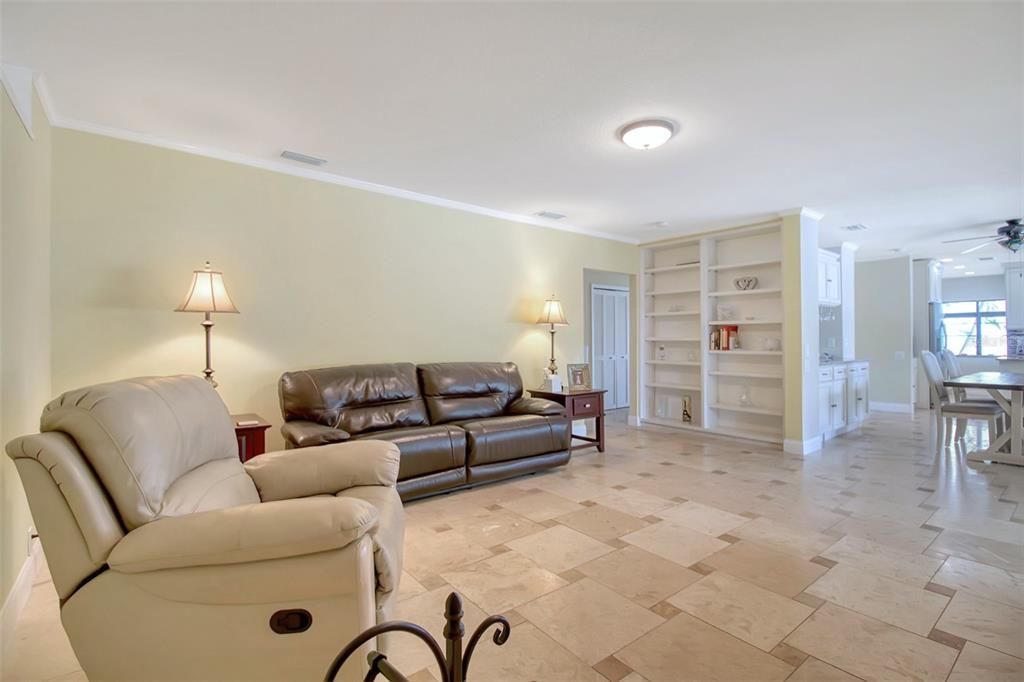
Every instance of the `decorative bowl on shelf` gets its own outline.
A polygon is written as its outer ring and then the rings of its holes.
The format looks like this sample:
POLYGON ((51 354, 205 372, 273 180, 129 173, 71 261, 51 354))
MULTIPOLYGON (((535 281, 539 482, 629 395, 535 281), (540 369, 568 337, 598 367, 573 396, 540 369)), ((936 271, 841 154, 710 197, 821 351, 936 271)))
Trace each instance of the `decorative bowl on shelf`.
POLYGON ((734 280, 734 286, 739 290, 754 290, 758 285, 758 277, 739 277, 734 280))

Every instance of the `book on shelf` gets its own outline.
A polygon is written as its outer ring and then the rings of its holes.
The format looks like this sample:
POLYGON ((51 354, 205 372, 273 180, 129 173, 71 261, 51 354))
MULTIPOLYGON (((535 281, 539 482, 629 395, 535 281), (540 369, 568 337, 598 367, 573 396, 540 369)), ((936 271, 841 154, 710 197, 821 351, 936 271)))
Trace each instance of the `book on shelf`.
POLYGON ((711 333, 710 338, 710 350, 714 351, 729 350, 736 350, 740 348, 738 329, 738 325, 725 325, 714 328, 711 333))

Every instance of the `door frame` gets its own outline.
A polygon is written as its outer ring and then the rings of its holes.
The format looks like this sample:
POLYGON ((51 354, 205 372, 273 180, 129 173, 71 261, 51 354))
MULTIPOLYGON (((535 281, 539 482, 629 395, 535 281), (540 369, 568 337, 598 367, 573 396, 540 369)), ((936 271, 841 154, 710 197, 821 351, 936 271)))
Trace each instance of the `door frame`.
POLYGON ((590 288, 590 297, 589 301, 590 309, 591 342, 589 359, 592 371, 592 376, 596 376, 596 345, 595 341, 597 332, 595 309, 595 295, 599 291, 623 292, 627 294, 625 298, 627 307, 625 321, 626 325, 627 369, 626 377, 627 385, 627 404, 611 409, 629 409, 632 402, 630 371, 632 364, 631 331, 631 288, 627 286, 591 283, 590 288))

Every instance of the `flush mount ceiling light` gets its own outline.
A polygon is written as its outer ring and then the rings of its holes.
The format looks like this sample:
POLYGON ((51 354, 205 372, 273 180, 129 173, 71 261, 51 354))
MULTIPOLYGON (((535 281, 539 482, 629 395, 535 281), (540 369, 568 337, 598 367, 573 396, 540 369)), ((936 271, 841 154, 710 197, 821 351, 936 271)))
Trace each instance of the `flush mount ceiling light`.
POLYGON ((649 150, 660 146, 667 142, 676 132, 676 126, 670 121, 663 119, 647 119, 627 124, 620 129, 618 136, 622 142, 633 149, 642 150, 649 150))
POLYGON ((946 257, 948 258, 942 258, 940 262, 947 263, 953 262, 954 258, 950 258, 946 257))

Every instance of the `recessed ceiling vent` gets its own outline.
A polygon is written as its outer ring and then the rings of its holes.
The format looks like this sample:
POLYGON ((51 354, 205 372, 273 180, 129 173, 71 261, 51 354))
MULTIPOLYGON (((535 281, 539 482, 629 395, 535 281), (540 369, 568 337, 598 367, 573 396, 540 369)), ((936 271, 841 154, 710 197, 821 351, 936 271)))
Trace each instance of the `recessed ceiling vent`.
POLYGON ((555 212, 549 211, 541 211, 534 214, 538 217, 553 220, 559 220, 564 219, 566 215, 555 212))
POLYGON ((991 256, 985 256, 977 258, 980 261, 991 261, 995 260, 995 257, 991 256))
POLYGON ((280 154, 283 158, 315 166, 322 166, 328 162, 324 159, 289 150, 285 150, 280 154))
POLYGON ((853 232, 865 231, 869 229, 868 226, 861 224, 853 224, 851 225, 844 226, 840 229, 853 232))

